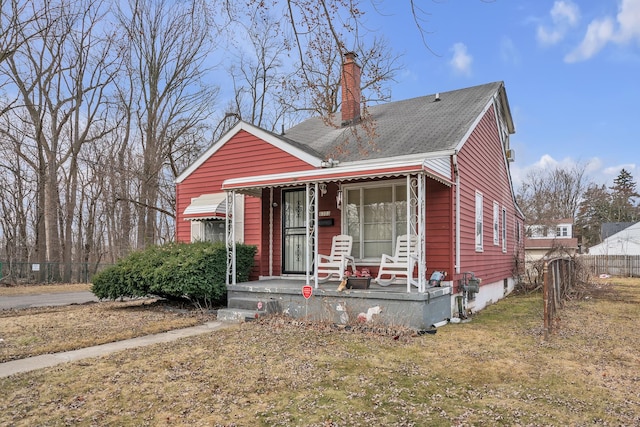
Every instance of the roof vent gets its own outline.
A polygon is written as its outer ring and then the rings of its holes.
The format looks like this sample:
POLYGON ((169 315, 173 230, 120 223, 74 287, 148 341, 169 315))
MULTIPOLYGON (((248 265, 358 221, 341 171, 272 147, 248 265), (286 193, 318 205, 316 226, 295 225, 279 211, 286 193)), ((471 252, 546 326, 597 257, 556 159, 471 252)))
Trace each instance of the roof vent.
POLYGON ((441 100, 440 95, 440 93, 436 93, 435 96, 434 101, 432 102, 437 102, 441 100))

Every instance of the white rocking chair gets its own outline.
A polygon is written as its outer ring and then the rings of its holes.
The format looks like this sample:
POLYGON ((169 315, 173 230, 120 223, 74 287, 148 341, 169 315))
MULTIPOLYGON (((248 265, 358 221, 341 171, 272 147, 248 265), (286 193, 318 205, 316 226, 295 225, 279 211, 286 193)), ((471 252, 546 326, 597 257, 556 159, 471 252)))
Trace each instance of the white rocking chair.
POLYGON ((332 276, 337 276, 336 280, 343 280, 345 271, 350 263, 353 273, 356 269, 355 260, 351 253, 353 240, 351 236, 347 235, 338 235, 333 237, 332 242, 331 255, 327 255, 317 254, 317 263, 318 283, 327 282, 332 276))
POLYGON ((416 250, 417 248, 417 236, 411 236, 403 235, 397 237, 394 256, 382 254, 381 262, 378 274, 375 280, 380 286, 388 286, 395 280, 396 276, 406 276, 409 283, 417 287, 417 282, 412 278, 414 269, 417 264, 416 250), (389 276, 389 279, 383 279, 383 276, 389 276))

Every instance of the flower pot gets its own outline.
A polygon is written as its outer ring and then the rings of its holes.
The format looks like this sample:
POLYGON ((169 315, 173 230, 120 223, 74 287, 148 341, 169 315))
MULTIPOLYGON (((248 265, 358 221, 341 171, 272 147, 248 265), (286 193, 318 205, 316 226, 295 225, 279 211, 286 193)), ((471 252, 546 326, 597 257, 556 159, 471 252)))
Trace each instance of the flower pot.
POLYGON ((349 277, 347 280, 347 288, 350 289, 368 289, 371 281, 371 277, 349 277))

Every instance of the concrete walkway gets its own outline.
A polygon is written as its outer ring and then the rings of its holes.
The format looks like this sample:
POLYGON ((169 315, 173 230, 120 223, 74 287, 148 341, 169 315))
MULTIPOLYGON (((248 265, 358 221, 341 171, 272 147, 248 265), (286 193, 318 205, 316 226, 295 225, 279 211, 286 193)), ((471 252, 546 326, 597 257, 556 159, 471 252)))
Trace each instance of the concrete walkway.
POLYGON ((64 363, 100 356, 123 350, 151 345, 153 344, 170 342, 182 338, 211 332, 222 328, 231 326, 232 324, 214 321, 206 323, 202 325, 165 332, 91 347, 75 350, 52 354, 41 355, 23 359, 0 363, 0 378, 4 378, 16 374, 54 366, 64 363))

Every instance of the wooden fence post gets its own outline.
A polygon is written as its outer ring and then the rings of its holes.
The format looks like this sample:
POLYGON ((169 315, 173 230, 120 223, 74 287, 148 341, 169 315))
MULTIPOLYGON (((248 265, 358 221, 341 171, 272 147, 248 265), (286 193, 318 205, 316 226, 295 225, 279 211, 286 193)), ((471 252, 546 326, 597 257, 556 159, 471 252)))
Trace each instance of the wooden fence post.
POLYGON ((543 307, 544 325, 544 339, 547 340, 549 335, 550 330, 549 311, 549 287, 548 268, 548 264, 545 259, 543 266, 543 301, 544 309, 543 307))

